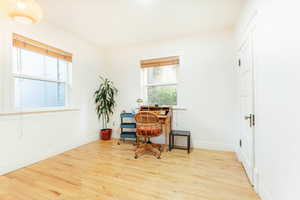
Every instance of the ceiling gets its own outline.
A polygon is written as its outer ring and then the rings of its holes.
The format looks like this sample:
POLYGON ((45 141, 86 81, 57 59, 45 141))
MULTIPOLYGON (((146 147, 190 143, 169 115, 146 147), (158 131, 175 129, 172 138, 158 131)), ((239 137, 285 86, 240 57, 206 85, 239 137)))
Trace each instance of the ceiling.
POLYGON ((44 20, 45 20, 65 30, 73 33, 100 46, 106 47, 120 45, 124 45, 143 42, 160 40, 173 39, 209 30, 216 30, 231 27, 236 24, 241 8, 243 0, 35 0, 40 4, 44 11, 44 20))

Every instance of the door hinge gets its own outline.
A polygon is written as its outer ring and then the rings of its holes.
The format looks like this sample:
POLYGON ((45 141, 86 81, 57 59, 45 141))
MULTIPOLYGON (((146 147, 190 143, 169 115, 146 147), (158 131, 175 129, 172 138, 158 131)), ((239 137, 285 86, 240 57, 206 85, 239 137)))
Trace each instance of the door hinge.
POLYGON ((239 144, 241 148, 242 146, 242 140, 240 138, 239 144))
POLYGON ((241 59, 239 59, 238 62, 238 66, 241 67, 241 59))

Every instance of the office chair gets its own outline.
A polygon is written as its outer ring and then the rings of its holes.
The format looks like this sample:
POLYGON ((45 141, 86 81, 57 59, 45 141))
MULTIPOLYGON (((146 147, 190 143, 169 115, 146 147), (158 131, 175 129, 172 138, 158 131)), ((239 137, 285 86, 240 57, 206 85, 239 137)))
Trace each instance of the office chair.
POLYGON ((135 158, 136 160, 139 156, 139 155, 147 151, 149 151, 153 153, 159 160, 160 158, 162 149, 162 145, 158 144, 153 144, 150 140, 151 138, 159 136, 162 134, 162 128, 160 122, 159 124, 159 119, 157 115, 151 112, 147 111, 141 111, 135 115, 136 125, 136 133, 139 141, 139 139, 143 138, 145 142, 141 144, 139 142, 135 152, 135 158))

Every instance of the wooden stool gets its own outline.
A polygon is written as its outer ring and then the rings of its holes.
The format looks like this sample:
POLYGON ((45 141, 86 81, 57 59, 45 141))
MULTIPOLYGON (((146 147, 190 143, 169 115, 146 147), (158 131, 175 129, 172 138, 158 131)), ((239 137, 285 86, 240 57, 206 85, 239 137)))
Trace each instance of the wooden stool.
POLYGON ((191 132, 189 131, 173 130, 172 130, 169 136, 169 151, 171 151, 173 149, 178 149, 187 150, 189 154, 190 152, 191 136, 191 132), (175 147, 174 142, 175 135, 176 136, 183 136, 187 137, 187 148, 183 148, 175 147))

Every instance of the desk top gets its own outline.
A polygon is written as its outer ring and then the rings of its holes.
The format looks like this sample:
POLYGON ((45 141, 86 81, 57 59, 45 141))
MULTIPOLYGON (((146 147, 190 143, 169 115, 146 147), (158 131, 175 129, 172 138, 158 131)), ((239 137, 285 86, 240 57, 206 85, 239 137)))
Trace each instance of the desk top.
POLYGON ((151 106, 141 106, 140 109, 140 111, 149 111, 154 113, 161 119, 165 119, 171 116, 172 114, 172 109, 171 107, 167 107, 151 106))

